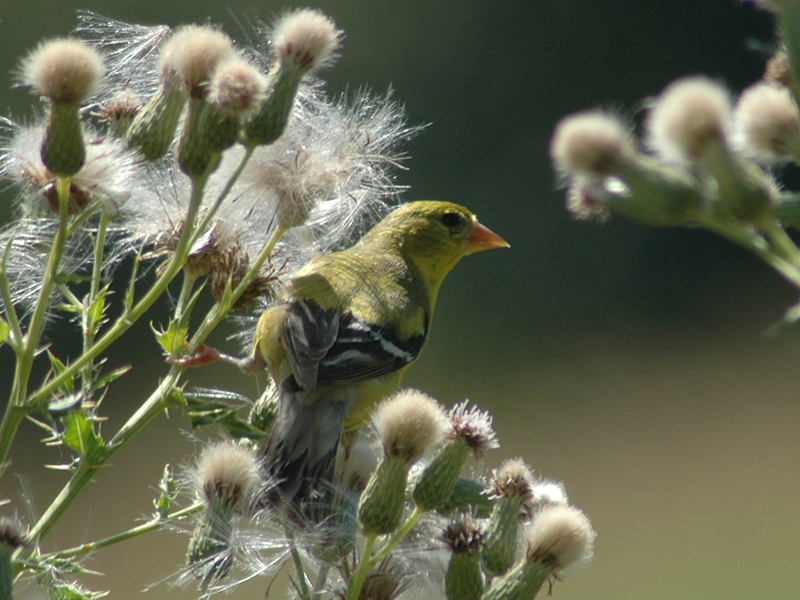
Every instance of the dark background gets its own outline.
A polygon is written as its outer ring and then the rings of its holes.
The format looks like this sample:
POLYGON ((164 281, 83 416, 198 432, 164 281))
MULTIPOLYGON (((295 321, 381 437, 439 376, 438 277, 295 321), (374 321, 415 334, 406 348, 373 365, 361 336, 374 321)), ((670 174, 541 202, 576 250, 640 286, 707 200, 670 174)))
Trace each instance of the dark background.
MULTIPOLYGON (((410 146, 410 169, 399 178, 412 187, 407 199, 451 199, 469 206, 513 248, 469 258, 454 271, 441 292, 431 344, 405 380, 449 404, 467 397, 493 413, 503 448, 490 454, 479 468, 495 467, 503 457, 522 455, 544 476, 565 481, 572 501, 590 514, 599 533, 594 564, 555 586, 555 598, 735 599, 796 597, 800 592, 797 564, 800 552, 797 377, 800 337, 797 328, 770 339, 763 334, 798 297, 790 287, 744 251, 706 232, 686 229, 653 229, 617 218, 602 226, 573 221, 563 208, 563 194, 556 190, 548 158, 549 137, 558 118, 574 111, 605 105, 637 118, 642 101, 679 76, 702 73, 722 80, 737 91, 759 78, 772 40, 772 19, 752 6, 731 0, 642 2, 569 0, 448 2, 444 0, 304 2, 322 8, 347 32, 340 61, 324 75, 334 93, 366 85, 379 92, 393 86, 412 123, 432 123, 410 146)), ((21 88, 8 91, 17 59, 44 37, 65 34, 75 25, 74 8, 86 8, 132 22, 176 24, 209 20, 241 38, 237 19, 245 14, 267 19, 280 11, 281 5, 254 6, 252 2, 183 2, 177 9, 162 1, 18 0, 0 6, 0 98, 0 108, 18 118, 31 114, 31 97, 21 88)), ((165 461, 185 465, 196 448, 180 431, 188 426, 183 416, 173 412, 120 453, 45 544, 46 548, 62 547, 120 531, 151 510, 150 501, 165 461)), ((86 565, 108 575, 87 582, 96 589, 111 589, 113 598, 128 598, 180 568, 187 539, 160 533, 104 552, 86 565)), ((12 452, 13 468, 22 478, 4 477, 1 496, 13 498, 18 511, 43 511, 66 478, 41 466, 60 457, 40 444, 40 430, 25 426, 12 452), (33 506, 28 510, 19 498, 29 488, 33 506)), ((111 416, 107 431, 114 432, 165 370, 145 322, 110 356, 111 365, 132 363, 135 369, 118 383, 104 406, 111 416)), ((228 368, 211 368, 191 374, 191 384, 218 385, 254 394, 256 381, 228 368)), ((10 386, 10 350, 0 347, 0 388, 10 386)), ((13 193, 0 195, 0 222, 11 218, 13 193)), ((57 324, 50 334, 54 344, 70 345, 67 326, 57 324)), ((263 597, 262 581, 240 597, 263 597)), ((164 584, 149 594, 168 595, 164 584)), ((167 597, 194 597, 173 590, 167 597)))

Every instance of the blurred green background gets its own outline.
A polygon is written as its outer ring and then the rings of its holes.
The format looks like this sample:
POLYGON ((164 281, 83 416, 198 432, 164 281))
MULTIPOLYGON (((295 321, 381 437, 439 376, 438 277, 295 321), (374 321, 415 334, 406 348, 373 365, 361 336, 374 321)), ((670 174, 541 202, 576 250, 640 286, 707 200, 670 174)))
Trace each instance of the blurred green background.
MULTIPOLYGON (((367 85, 380 92, 391 85, 414 123, 432 123, 409 147, 412 158, 399 180, 413 188, 407 197, 453 199, 468 206, 513 245, 510 250, 470 257, 452 273, 441 294, 431 343, 404 383, 422 388, 449 405, 467 396, 493 413, 502 448, 486 457, 483 468, 495 467, 503 457, 522 455, 544 476, 565 481, 572 501, 589 513, 599 534, 592 566, 556 584, 553 594, 559 600, 800 598, 800 518, 798 369, 800 328, 770 339, 763 334, 797 298, 791 287, 738 248, 703 231, 649 228, 617 218, 602 226, 573 221, 563 208, 563 194, 556 190, 548 159, 549 137, 558 118, 574 111, 606 105, 639 119, 642 102, 678 76, 703 73, 723 80, 737 91, 759 77, 773 36, 771 17, 735 0, 632 1, 544 0, 452 2, 447 0, 333 1, 302 3, 325 9, 346 32, 341 60, 324 75, 334 93, 367 85)), ((17 117, 31 116, 31 98, 22 88, 9 89, 17 59, 44 37, 68 33, 75 23, 74 9, 83 8, 132 22, 171 24, 209 20, 241 38, 237 22, 244 14, 266 19, 280 12, 282 5, 236 1, 5 0, 0 7, 0 109, 17 117)), ((164 463, 186 464, 198 446, 181 432, 189 425, 179 413, 157 422, 113 461, 45 543, 47 550, 118 532, 149 512, 164 463)), ((96 589, 110 589, 112 598, 138 598, 140 590, 180 568, 187 538, 165 532, 107 550, 86 564, 107 576, 86 581, 96 589)), ((12 473, 5 476, 0 495, 13 498, 20 514, 43 512, 66 477, 42 466, 60 460, 57 451, 41 446, 41 431, 26 425, 12 452, 12 473)), ((135 369, 117 384, 104 405, 110 416, 106 429, 114 432, 165 370, 145 322, 109 358, 112 365, 132 363, 135 369)), ((191 373, 191 384, 226 386, 255 396, 258 382, 231 369, 214 367, 191 373)), ((76 342, 63 322, 48 332, 57 348, 76 342)), ((10 351, 0 347, 0 389, 10 386, 10 351)), ((149 597, 191 598, 194 594, 160 585, 149 597)), ((0 222, 11 218, 13 193, 3 191, 0 202, 0 222)), ((263 580, 235 597, 263 598, 263 580)))

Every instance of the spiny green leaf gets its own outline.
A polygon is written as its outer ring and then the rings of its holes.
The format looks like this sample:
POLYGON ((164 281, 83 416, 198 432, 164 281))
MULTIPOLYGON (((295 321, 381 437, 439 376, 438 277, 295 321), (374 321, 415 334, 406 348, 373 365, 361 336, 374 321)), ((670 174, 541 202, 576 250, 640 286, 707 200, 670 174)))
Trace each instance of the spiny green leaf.
POLYGON ((108 293, 108 289, 109 285, 107 284, 97 295, 88 309, 87 313, 89 330, 95 331, 102 323, 104 314, 106 308, 105 299, 108 293))
MULTIPOLYGON (((51 352, 47 349, 47 354, 50 361, 51 367, 56 376, 58 376, 66 370, 66 365, 51 352)), ((74 391, 74 376, 70 376, 65 379, 59 387, 62 392, 68 394, 74 391)))
POLYGON ((151 325, 151 329, 153 330, 158 342, 168 355, 173 356, 179 356, 182 352, 186 345, 186 335, 187 329, 185 325, 181 326, 177 320, 172 320, 166 330, 159 330, 151 325))
POLYGON ((163 519, 168 517, 172 506, 176 498, 178 489, 172 473, 171 467, 168 463, 165 467, 163 474, 158 486, 159 496, 154 502, 158 517, 163 519))
POLYGON ((265 433, 238 416, 236 409, 226 403, 206 400, 191 396, 186 396, 186 413, 189 418, 193 429, 210 425, 217 424, 225 428, 232 437, 237 438, 260 439, 264 437, 265 433))
POLYGON ((132 268, 131 277, 129 283, 123 302, 125 309, 125 313, 129 313, 133 307, 135 291, 135 283, 137 279, 141 252, 136 252, 134 256, 134 262, 132 268))
POLYGON ((126 365, 103 375, 95 380, 92 384, 92 390, 96 391, 101 389, 108 385, 126 373, 131 369, 131 365, 126 365))
POLYGON ((97 458, 104 446, 102 438, 97 435, 91 422, 86 418, 81 410, 74 410, 62 417, 62 421, 65 426, 65 430, 62 436, 64 444, 84 458, 92 462, 97 458))
POLYGON ((9 327, 5 320, 0 317, 0 345, 8 338, 9 331, 9 327))

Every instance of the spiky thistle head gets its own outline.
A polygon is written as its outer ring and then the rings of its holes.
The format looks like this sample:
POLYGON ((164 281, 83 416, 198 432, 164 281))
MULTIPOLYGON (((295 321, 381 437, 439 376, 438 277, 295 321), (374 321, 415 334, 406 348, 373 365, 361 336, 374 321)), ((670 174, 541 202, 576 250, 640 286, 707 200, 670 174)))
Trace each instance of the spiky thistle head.
POLYGON ((476 406, 470 406, 468 399, 454 406, 447 414, 451 427, 446 435, 447 439, 462 438, 473 452, 477 456, 488 450, 498 448, 499 444, 496 434, 492 426, 492 415, 487 411, 482 411, 476 406))
POLYGON ((523 459, 519 458, 513 458, 503 462, 500 468, 494 471, 490 483, 493 495, 498 498, 502 497, 511 498, 515 498, 522 502, 528 501, 532 498, 534 485, 532 473, 530 469, 523 459))

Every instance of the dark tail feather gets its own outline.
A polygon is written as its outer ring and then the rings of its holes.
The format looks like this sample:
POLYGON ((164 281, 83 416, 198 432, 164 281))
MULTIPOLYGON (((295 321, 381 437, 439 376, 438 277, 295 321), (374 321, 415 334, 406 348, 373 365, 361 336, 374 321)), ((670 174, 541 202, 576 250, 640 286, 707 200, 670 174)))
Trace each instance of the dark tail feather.
POLYGON ((331 514, 335 460, 345 418, 351 403, 338 399, 330 398, 316 391, 294 391, 282 389, 280 395, 278 413, 265 449, 265 466, 277 485, 269 500, 272 504, 289 506, 301 516, 320 523, 331 514))

